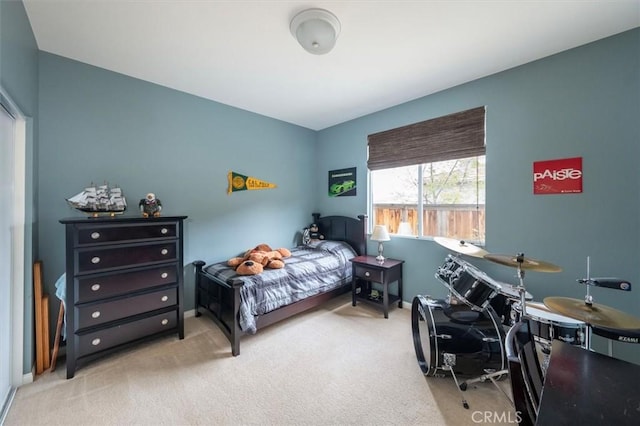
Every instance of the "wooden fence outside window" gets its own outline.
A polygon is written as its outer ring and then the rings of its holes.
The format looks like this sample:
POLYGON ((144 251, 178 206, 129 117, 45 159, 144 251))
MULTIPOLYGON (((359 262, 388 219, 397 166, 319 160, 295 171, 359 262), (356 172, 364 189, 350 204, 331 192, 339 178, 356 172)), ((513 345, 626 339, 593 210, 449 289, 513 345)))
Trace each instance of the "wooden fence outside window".
MULTIPOLYGON (((422 213, 423 227, 424 236, 439 236, 470 241, 485 241, 485 205, 426 205, 422 213)), ((411 235, 417 236, 420 215, 416 204, 374 204, 374 223, 386 225, 390 233, 397 234, 401 222, 408 222, 411 230, 411 235)))

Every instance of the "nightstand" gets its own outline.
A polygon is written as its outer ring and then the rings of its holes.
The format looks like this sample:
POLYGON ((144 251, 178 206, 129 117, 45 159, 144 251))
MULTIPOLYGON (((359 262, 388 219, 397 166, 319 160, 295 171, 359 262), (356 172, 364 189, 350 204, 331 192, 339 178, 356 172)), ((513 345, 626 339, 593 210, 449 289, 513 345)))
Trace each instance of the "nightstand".
POLYGON ((384 312, 384 317, 388 318, 389 305, 398 302, 398 307, 402 309, 402 273, 404 260, 386 258, 382 263, 377 261, 375 257, 371 256, 359 256, 352 259, 352 305, 356 307, 356 300, 358 299, 382 308, 384 312), (372 297, 372 282, 381 284, 383 288, 382 293, 382 298, 372 297), (389 295, 389 285, 397 281, 398 291, 398 295, 389 295), (357 292, 359 286, 361 292, 357 292))

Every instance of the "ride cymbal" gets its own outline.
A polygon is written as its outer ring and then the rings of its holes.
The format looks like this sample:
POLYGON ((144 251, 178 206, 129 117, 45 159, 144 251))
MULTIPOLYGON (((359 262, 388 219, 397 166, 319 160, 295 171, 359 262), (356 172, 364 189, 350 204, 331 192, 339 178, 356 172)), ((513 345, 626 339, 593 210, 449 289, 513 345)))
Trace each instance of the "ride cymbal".
POLYGON ((525 257, 521 255, 486 254, 484 258, 493 262, 503 265, 516 268, 520 267, 523 270, 531 270, 541 272, 560 272, 563 270, 558 266, 547 262, 525 257))
POLYGON ((640 329, 640 319, 626 313, 604 305, 593 303, 590 305, 586 304, 584 300, 562 297, 548 297, 544 299, 544 303, 549 309, 553 311, 571 318, 579 320, 593 326, 601 326, 619 330, 630 329, 640 329))
POLYGON ((487 251, 479 247, 473 245, 462 240, 458 240, 450 238, 442 237, 434 237, 434 241, 446 248, 459 253, 474 257, 482 258, 488 254, 487 251))

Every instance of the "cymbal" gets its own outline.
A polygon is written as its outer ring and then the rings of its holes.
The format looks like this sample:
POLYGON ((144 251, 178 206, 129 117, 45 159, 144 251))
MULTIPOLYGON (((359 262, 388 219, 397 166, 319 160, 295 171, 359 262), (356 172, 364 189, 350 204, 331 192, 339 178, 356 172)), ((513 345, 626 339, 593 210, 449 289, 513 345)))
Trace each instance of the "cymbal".
POLYGON ((521 256, 521 262, 518 261, 519 255, 488 254, 483 257, 484 258, 496 263, 516 268, 519 267, 523 270, 531 270, 541 272, 561 272, 562 268, 551 263, 521 256))
POLYGON ((571 318, 579 320, 593 326, 601 326, 616 329, 640 329, 640 319, 626 313, 604 305, 594 303, 590 305, 586 304, 584 300, 561 297, 546 297, 543 302, 550 310, 561 314, 571 318))
POLYGON ((435 241, 442 246, 456 252, 474 257, 482 258, 489 253, 481 248, 473 245, 462 240, 458 240, 450 238, 442 237, 434 237, 434 241, 435 241))

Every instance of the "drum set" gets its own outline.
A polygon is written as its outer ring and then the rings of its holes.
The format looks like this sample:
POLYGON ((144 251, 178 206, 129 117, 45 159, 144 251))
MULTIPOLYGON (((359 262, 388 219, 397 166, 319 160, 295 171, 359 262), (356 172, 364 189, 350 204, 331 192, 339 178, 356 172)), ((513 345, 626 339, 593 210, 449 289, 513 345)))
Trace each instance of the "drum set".
POLYGON ((412 330, 415 351, 419 366, 425 376, 452 377, 461 393, 464 408, 470 408, 462 393, 472 383, 489 380, 511 401, 510 396, 495 382, 508 376, 505 346, 506 331, 522 318, 528 319, 545 375, 553 340, 557 339, 591 351, 591 333, 610 339, 609 350, 611 356, 611 340, 640 344, 640 319, 606 306, 594 304, 588 287, 595 285, 630 291, 631 285, 627 281, 611 278, 581 279, 576 281, 587 285, 585 300, 556 297, 546 297, 543 303, 533 301, 533 297, 524 286, 525 270, 541 272, 561 272, 561 268, 550 263, 518 255, 502 255, 490 254, 483 249, 465 242, 436 236, 435 242, 456 253, 447 255, 444 262, 434 275, 450 291, 447 299, 436 299, 426 295, 417 295, 412 301, 412 330), (518 286, 496 281, 477 267, 463 259, 461 255, 486 259, 492 262, 517 269, 518 286))

